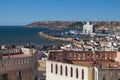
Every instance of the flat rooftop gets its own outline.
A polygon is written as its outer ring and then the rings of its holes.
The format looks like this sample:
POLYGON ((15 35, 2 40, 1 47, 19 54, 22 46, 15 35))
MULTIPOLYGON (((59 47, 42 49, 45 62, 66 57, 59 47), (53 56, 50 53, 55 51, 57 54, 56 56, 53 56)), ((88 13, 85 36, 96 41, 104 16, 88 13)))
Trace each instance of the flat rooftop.
POLYGON ((8 56, 10 55, 2 56, 2 59, 6 59, 13 58, 21 58, 33 56, 30 54, 14 54, 16 55, 12 55, 8 56))
POLYGON ((80 66, 91 67, 95 66, 99 68, 103 68, 105 69, 109 68, 113 69, 111 68, 116 68, 120 67, 120 62, 119 64, 113 60, 116 58, 117 52, 113 51, 97 51, 93 52, 87 51, 52 51, 50 52, 49 53, 48 60, 53 61, 55 61, 65 63, 72 64, 80 66))
POLYGON ((0 50, 0 53, 2 58, 0 59, 6 59, 19 58, 29 57, 33 55, 30 53, 30 49, 26 48, 11 48, 9 49, 4 49, 0 50))

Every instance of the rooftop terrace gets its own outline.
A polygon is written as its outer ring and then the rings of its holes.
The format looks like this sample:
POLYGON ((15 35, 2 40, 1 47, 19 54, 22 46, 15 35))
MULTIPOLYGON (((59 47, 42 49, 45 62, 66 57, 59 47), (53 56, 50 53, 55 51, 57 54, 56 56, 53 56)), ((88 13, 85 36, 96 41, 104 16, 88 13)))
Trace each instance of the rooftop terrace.
POLYGON ((113 51, 97 51, 93 52, 87 51, 50 51, 49 54, 48 60, 61 62, 66 63, 73 64, 81 66, 85 66, 90 67, 95 66, 99 68, 105 68, 103 69, 112 68, 116 68, 120 67, 120 63, 115 61, 115 59, 117 56, 117 52, 113 51))

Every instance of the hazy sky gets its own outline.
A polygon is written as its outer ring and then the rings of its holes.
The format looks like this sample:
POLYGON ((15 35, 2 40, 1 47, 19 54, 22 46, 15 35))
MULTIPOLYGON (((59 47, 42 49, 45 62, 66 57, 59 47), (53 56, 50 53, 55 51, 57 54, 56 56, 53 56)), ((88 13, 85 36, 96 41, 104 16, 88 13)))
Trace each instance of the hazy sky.
POLYGON ((0 25, 25 25, 32 22, 37 21, 57 21, 55 20, 64 21, 94 21, 109 20, 120 21, 120 0, 0 0, 0 25))

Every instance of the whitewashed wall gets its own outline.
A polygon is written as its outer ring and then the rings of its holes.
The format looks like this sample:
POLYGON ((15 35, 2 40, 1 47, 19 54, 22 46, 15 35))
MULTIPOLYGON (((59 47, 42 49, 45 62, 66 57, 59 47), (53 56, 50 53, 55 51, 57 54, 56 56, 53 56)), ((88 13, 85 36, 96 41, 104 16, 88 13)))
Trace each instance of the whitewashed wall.
POLYGON ((98 80, 98 68, 96 67, 94 67, 94 76, 95 80, 98 80))
POLYGON ((22 52, 25 54, 30 54, 35 53, 36 50, 31 48, 32 49, 26 48, 21 48, 22 52))
POLYGON ((83 80, 82 77, 82 68, 84 71, 84 80, 88 80, 88 67, 80 66, 72 64, 58 62, 52 61, 46 61, 46 80, 83 80), (55 67, 56 63, 58 67, 58 72, 56 75, 55 71, 55 67), (66 77, 65 73, 65 68, 67 66, 68 74, 66 77), (70 74, 72 73, 71 72, 70 70, 72 66, 73 70, 73 76, 72 78, 70 74), (60 67, 62 64, 62 69, 63 71, 62 70, 63 74, 61 76, 60 71, 60 67), (78 78, 76 78, 76 68, 78 68, 78 78), (51 73, 51 64, 53 64, 53 73, 51 73))
POLYGON ((87 24, 83 26, 83 33, 87 33, 88 34, 89 33, 93 33, 93 25, 90 25, 88 22, 87 24))

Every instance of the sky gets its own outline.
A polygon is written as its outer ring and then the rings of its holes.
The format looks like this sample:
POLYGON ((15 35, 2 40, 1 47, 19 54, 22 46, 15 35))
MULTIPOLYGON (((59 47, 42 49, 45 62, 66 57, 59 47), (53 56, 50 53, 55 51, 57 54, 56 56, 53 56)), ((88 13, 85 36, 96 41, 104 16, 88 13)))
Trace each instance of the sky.
POLYGON ((120 21, 120 0, 0 0, 0 25, 26 25, 33 22, 38 21, 120 21))

